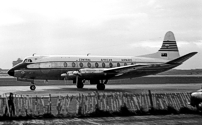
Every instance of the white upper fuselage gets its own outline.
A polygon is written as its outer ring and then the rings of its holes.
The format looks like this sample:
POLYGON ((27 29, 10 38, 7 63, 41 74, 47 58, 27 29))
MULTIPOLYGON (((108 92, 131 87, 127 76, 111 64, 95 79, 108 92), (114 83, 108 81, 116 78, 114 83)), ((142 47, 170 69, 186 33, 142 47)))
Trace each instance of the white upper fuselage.
POLYGON ((152 64, 158 64, 167 62, 168 60, 153 58, 142 57, 124 56, 84 56, 66 55, 53 55, 49 56, 32 56, 28 57, 23 60, 23 63, 32 63, 29 65, 27 65, 27 68, 51 68, 109 68, 123 66, 128 65, 141 64, 145 65, 152 64), (75 63, 75 66, 72 64, 75 63), (95 64, 97 63, 98 65, 95 64))

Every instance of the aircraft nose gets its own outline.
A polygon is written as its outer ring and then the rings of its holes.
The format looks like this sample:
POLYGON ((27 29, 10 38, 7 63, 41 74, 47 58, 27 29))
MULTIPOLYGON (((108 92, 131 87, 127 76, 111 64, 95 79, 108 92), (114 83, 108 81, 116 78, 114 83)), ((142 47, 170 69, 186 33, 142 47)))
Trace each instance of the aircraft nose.
POLYGON ((14 70, 12 69, 11 68, 8 72, 8 73, 10 76, 14 76, 14 70))

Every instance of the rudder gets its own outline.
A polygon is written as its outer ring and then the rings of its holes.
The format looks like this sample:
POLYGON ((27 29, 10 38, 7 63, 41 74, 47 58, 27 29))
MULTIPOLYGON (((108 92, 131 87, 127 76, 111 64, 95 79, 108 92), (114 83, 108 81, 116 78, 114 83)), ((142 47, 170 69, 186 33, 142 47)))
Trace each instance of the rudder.
POLYGON ((169 31, 165 34, 165 35, 162 46, 161 47, 159 51, 173 51, 178 52, 178 48, 177 45, 173 32, 169 31))
POLYGON ((180 56, 177 45, 173 32, 169 31, 165 34, 164 38, 163 43, 161 47, 158 52, 152 54, 142 55, 141 57, 159 58, 170 60, 176 59, 176 58, 180 57, 180 56))

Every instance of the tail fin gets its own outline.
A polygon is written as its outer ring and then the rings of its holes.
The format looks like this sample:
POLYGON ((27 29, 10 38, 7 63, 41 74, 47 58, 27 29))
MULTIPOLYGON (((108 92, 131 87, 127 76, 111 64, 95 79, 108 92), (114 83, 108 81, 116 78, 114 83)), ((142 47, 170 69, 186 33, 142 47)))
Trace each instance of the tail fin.
POLYGON ((143 55, 141 57, 159 58, 163 59, 172 60, 177 58, 180 57, 177 45, 173 32, 169 31, 165 34, 165 35, 163 43, 159 51, 155 53, 151 54, 143 55))

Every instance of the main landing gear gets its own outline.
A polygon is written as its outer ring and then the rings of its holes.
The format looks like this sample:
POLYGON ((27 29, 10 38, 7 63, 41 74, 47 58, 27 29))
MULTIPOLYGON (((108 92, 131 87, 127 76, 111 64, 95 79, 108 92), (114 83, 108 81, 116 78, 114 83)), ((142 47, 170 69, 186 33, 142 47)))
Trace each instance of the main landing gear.
MULTIPOLYGON (((97 80, 93 79, 95 80, 90 80, 90 84, 97 84, 97 90, 105 90, 105 84, 107 84, 108 80, 103 81, 105 80, 97 80)), ((76 78, 76 84, 77 88, 81 89, 85 86, 84 85, 85 80, 84 79, 76 78)))
POLYGON ((84 84, 82 84, 86 81, 78 78, 77 77, 76 84, 77 88, 81 89, 82 88, 84 87, 84 84))
POLYGON ((105 84, 107 84, 108 80, 104 80, 106 81, 104 83, 103 80, 100 80, 98 84, 97 85, 97 90, 105 90, 105 84), (101 81, 101 82, 100 83, 100 81, 101 81))
POLYGON ((97 84, 97 90, 105 90, 105 85, 101 83, 97 84))
POLYGON ((34 82, 31 82, 32 85, 30 85, 30 90, 35 90, 36 89, 36 85, 35 87, 34 82))

